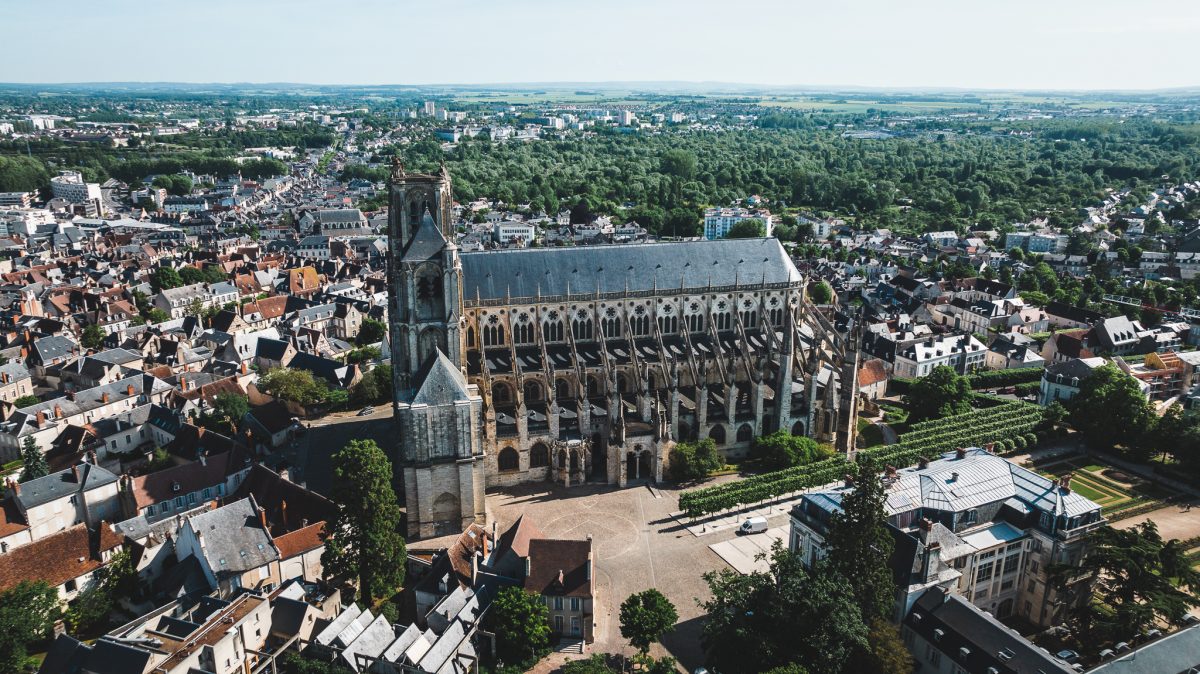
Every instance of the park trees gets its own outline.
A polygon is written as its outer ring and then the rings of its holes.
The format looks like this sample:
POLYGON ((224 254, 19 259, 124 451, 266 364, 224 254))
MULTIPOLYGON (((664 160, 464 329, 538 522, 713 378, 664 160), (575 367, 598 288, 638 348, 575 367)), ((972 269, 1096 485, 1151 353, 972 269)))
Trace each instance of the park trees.
POLYGON ((1136 449, 1145 445, 1146 433, 1151 427, 1154 417, 1153 406, 1141 390, 1136 379, 1111 364, 1107 364, 1095 370, 1080 385, 1080 391, 1068 404, 1070 422, 1088 441, 1101 448, 1109 448, 1119 446, 1136 449))
POLYGON ((757 438, 752 445, 751 456, 759 460, 766 469, 775 470, 808 464, 828 457, 829 453, 810 437, 793 435, 785 430, 779 430, 768 435, 757 438))
POLYGON ((151 277, 151 286, 155 291, 159 291, 181 287, 184 283, 178 271, 171 267, 160 267, 154 271, 151 277))
POLYGON ((1050 568, 1052 581, 1065 596, 1074 598, 1070 603, 1077 607, 1070 616, 1084 636, 1101 642, 1127 639, 1142 632, 1156 622, 1171 622, 1191 608, 1200 605, 1200 573, 1193 569, 1184 547, 1178 540, 1164 541, 1159 534, 1155 523, 1151 520, 1128 529, 1102 528, 1093 534, 1093 547, 1079 568, 1064 565, 1050 568), (1074 595, 1094 592, 1096 601, 1074 595))
POLYGON ((660 641, 663 635, 672 629, 678 617, 675 607, 658 589, 651 588, 641 592, 632 594, 620 606, 620 634, 643 655, 647 653, 651 644, 660 641))
POLYGON ((280 367, 271 370, 261 376, 257 384, 260 390, 276 398, 302 404, 316 404, 325 400, 328 393, 328 387, 324 380, 315 378, 310 371, 280 367))
POLYGON ((708 664, 718 671, 733 674, 760 672, 795 664, 813 672, 839 672, 856 650, 867 648, 868 629, 863 620, 849 582, 838 574, 805 569, 799 557, 776 543, 772 550, 768 571, 743 575, 728 569, 704 574, 713 597, 702 604, 708 615, 701 632, 708 664))
POLYGON ((970 410, 971 392, 969 380, 957 374, 954 369, 947 366, 937 366, 926 376, 919 379, 913 384, 907 397, 910 411, 910 422, 916 422, 964 413, 970 410))
POLYGON ((325 549, 322 560, 326 577, 344 580, 357 579, 360 594, 367 602, 393 594, 404 580, 407 555, 404 540, 400 533, 402 516, 392 484, 392 466, 386 455, 373 440, 353 440, 333 456, 333 483, 330 497, 336 506, 335 513, 325 527, 325 549))
POLYGON ((529 667, 548 650, 550 634, 548 608, 539 596, 526 592, 520 587, 510 586, 502 589, 497 593, 488 615, 491 628, 496 635, 496 645, 498 658, 511 664, 520 663, 529 667))
POLYGON ((714 440, 709 437, 696 442, 684 442, 676 444, 668 456, 669 468, 672 478, 678 481, 691 481, 705 479, 710 472, 720 469, 724 462, 714 440))

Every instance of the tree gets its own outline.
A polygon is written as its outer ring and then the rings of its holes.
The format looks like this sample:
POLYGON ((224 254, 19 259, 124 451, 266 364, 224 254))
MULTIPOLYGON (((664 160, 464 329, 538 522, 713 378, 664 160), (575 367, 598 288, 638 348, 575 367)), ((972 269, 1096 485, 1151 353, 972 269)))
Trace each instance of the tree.
POLYGON ((651 644, 660 641, 662 636, 673 628, 679 616, 674 606, 659 590, 651 588, 631 595, 620 605, 620 634, 625 638, 645 656, 651 644))
POLYGON ((100 347, 106 335, 101 327, 93 324, 85 327, 82 333, 81 340, 81 344, 88 349, 96 349, 100 347))
POLYGON ((796 436, 782 429, 768 435, 759 437, 754 442, 750 454, 763 463, 763 467, 774 470, 811 463, 826 457, 827 453, 816 440, 803 436, 796 436))
POLYGON ((343 579, 356 578, 365 602, 392 595, 403 582, 407 555, 404 539, 399 532, 402 516, 392 485, 392 466, 386 455, 373 440, 353 440, 332 457, 333 479, 331 498, 335 505, 335 512, 325 529, 325 549, 322 560, 326 577, 343 579))
POLYGON ((1111 364, 1107 364, 1095 370, 1080 383, 1079 392, 1068 404, 1070 422, 1088 441, 1101 448, 1121 446, 1136 448, 1143 444, 1154 417, 1153 406, 1141 390, 1136 379, 1111 364))
POLYGON ((205 313, 206 309, 204 302, 200 297, 194 297, 188 304, 185 310, 185 316, 203 317, 205 313))
POLYGON ((808 287, 809 299, 812 303, 819 305, 829 304, 832 300, 834 295, 831 287, 824 281, 819 281, 808 287))
POLYGON ((32 435, 27 435, 22 442, 22 450, 21 454, 23 467, 19 482, 26 482, 49 475, 49 467, 46 457, 32 435))
POLYGON ((36 395, 29 394, 19 397, 13 401, 13 405, 14 409, 20 409, 38 404, 40 400, 36 395))
POLYGON ((381 321, 369 318, 365 318, 363 321, 356 339, 357 344, 362 345, 376 344, 382 341, 386 335, 387 329, 387 325, 381 321))
POLYGON ((710 438, 706 438, 697 442, 687 442, 677 443, 669 454, 669 465, 668 470, 676 481, 700 480, 706 478, 710 472, 720 469, 724 462, 714 440, 710 438))
POLYGON ((910 410, 910 420, 914 422, 954 415, 970 411, 971 390, 969 380, 957 374, 954 369, 947 366, 937 366, 926 376, 917 380, 912 386, 907 398, 910 410))
POLYGON ((785 549, 777 542, 772 548, 769 570, 745 575, 726 569, 718 573, 710 572, 703 575, 713 597, 701 605, 708 614, 702 629, 702 641, 710 667, 726 674, 760 672, 795 664, 814 672, 839 672, 855 650, 867 647, 868 630, 856 603, 850 584, 841 576, 818 569, 811 573, 804 568, 799 556, 785 549))
POLYGON ((527 668, 537 661, 548 650, 550 634, 549 615, 547 606, 540 596, 525 592, 522 587, 508 586, 500 590, 493 601, 488 615, 491 627, 496 636, 497 656, 511 664, 520 663, 527 668))
POLYGON ((170 314, 163 310, 158 308, 153 308, 148 311, 147 316, 148 323, 157 324, 170 320, 171 318, 170 314))
POLYGON ((1176 540, 1163 542, 1154 522, 1150 520, 1128 529, 1102 528, 1092 534, 1092 548, 1078 569, 1067 564, 1050 568, 1052 582, 1074 608, 1070 616, 1088 640, 1103 642, 1126 638, 1140 633, 1156 623, 1171 623, 1191 607, 1200 605, 1200 573, 1194 570, 1183 546, 1176 540), (1093 590, 1097 601, 1090 601, 1093 590))
POLYGON ((157 291, 161 291, 165 289, 171 289, 181 287, 184 283, 178 271, 170 267, 159 267, 151 276, 151 286, 157 291))
POLYGON ((228 392, 221 392, 214 398, 214 413, 227 421, 232 429, 237 430, 241 424, 250 407, 247 397, 228 392))
POLYGON ((731 239, 752 238, 760 238, 766 236, 766 227, 762 220, 755 218, 748 218, 739 221, 729 228, 725 238, 731 239))
POLYGON ((316 404, 325 400, 328 390, 324 380, 317 380, 310 371, 280 367, 271 370, 261 376, 257 384, 258 389, 278 399, 304 404, 316 404))
POLYGON ((120 598, 132 598, 138 591, 137 577, 129 553, 123 550, 115 555, 107 564, 96 571, 88 588, 81 593, 67 611, 65 617, 66 622, 71 631, 78 633, 90 633, 107 628, 111 612, 120 598))
POLYGON ((864 619, 890 619, 895 612, 896 590, 891 569, 888 564, 894 545, 894 541, 886 526, 886 496, 882 482, 873 461, 864 455, 860 454, 853 489, 842 497, 841 511, 833 515, 825 538, 827 553, 826 561, 830 568, 847 580, 864 619))
POLYGON ((16 672, 25 668, 29 646, 49 639, 60 612, 58 592, 43 581, 21 581, 18 585, 0 595, 0 672, 16 672))
POLYGON ((914 662, 912 656, 902 641, 898 628, 889 621, 876 617, 868 623, 869 629, 867 640, 868 644, 867 648, 856 651, 844 671, 865 674, 910 674, 913 670, 914 662))

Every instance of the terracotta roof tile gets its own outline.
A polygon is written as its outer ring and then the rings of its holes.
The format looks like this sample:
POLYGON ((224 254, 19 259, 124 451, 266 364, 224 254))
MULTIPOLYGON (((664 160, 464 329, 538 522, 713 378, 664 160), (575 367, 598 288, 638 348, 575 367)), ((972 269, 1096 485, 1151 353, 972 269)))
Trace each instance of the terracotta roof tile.
POLYGON ((115 549, 122 544, 123 538, 105 524, 101 525, 96 548, 93 548, 92 537, 85 525, 81 524, 71 528, 15 549, 0 557, 0 592, 7 591, 24 580, 36 581, 41 580, 54 587, 102 567, 101 553, 115 549))
POLYGON ((591 540, 582 540, 534 539, 529 542, 530 570, 526 578, 525 587, 527 591, 542 595, 573 596, 591 596, 591 582, 588 576, 588 564, 591 551, 591 540))
POLYGON ((325 522, 322 521, 280 536, 274 539, 276 546, 279 551, 281 560, 285 560, 323 546, 325 522))

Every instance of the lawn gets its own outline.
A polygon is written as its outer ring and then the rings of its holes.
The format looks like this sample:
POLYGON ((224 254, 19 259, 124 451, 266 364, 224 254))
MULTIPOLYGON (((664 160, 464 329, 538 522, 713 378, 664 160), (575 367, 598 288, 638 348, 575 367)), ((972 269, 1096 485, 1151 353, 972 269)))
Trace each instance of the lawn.
POLYGON ((1040 467, 1039 472, 1044 476, 1056 478, 1068 473, 1072 473, 1071 490, 1100 505, 1107 516, 1149 502, 1164 499, 1174 495, 1174 492, 1157 484, 1131 476, 1129 485, 1104 476, 1102 472, 1112 467, 1099 464, 1068 460, 1040 467))

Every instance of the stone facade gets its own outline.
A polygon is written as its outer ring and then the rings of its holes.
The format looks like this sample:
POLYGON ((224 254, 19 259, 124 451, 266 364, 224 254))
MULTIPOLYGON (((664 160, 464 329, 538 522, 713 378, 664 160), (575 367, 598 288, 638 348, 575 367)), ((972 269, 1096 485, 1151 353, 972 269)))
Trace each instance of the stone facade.
POLYGON ((389 232, 392 247, 390 329, 400 439, 398 461, 403 468, 411 536, 456 532, 484 516, 483 488, 550 480, 567 485, 590 481, 623 486, 634 480, 661 480, 674 442, 711 438, 728 457, 743 457, 755 437, 782 429, 836 444, 843 452, 854 452, 857 352, 844 344, 856 344, 807 301, 804 280, 775 238, 568 248, 516 249, 459 254, 450 226, 450 176, 410 174, 397 167, 392 178, 389 232))

